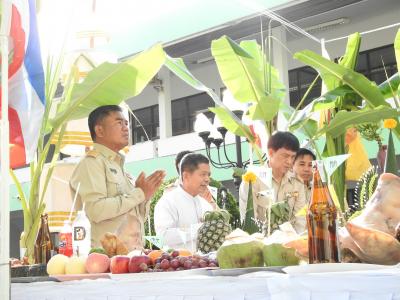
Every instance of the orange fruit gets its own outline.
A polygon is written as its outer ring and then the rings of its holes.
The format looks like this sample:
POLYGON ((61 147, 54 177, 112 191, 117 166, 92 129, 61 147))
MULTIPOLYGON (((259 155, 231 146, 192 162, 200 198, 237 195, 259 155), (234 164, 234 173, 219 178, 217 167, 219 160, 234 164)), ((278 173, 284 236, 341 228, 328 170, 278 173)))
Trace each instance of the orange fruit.
POLYGON ((161 256, 164 252, 165 251, 159 250, 154 250, 150 252, 147 256, 149 256, 153 264, 155 263, 156 259, 160 258, 161 256))
POLYGON ((192 256, 192 254, 189 250, 185 249, 178 249, 179 253, 179 256, 192 256))

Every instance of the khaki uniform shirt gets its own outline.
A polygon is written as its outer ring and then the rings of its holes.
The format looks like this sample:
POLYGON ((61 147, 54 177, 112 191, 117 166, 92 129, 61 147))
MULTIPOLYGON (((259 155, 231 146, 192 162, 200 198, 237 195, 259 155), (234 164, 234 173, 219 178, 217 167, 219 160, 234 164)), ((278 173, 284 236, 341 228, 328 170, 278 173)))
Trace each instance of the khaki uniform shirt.
MULTIPOLYGON (((289 171, 285 175, 279 184, 273 177, 272 183, 274 194, 273 203, 284 201, 287 201, 289 206, 290 222, 298 233, 304 232, 306 224, 305 217, 301 216, 296 217, 297 212, 307 204, 305 186, 300 180, 299 181, 293 173, 289 171)), ((270 198, 258 193, 267 190, 267 186, 257 178, 252 187, 254 211, 255 213, 255 218, 262 222, 266 222, 266 216, 268 209, 270 198)), ((248 191, 248 183, 243 181, 242 181, 239 192, 239 208, 242 221, 245 217, 247 207, 248 191)))
POLYGON ((120 154, 115 152, 103 145, 95 143, 93 151, 89 151, 76 167, 70 180, 70 185, 74 193, 80 183, 78 202, 78 208, 84 204, 86 213, 91 223, 91 233, 92 247, 96 247, 101 246, 100 240, 106 232, 110 232, 119 235, 120 239, 127 245, 129 249, 141 248, 143 244, 144 227, 144 223, 149 211, 150 201, 145 201, 145 197, 143 192, 140 188, 135 188, 133 180, 123 169, 124 161, 124 157, 120 154))

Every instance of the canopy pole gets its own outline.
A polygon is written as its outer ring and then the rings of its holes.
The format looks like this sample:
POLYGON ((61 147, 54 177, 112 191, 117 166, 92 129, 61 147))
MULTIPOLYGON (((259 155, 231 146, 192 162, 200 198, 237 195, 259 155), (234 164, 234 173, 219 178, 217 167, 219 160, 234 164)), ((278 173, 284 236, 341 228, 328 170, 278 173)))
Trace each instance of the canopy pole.
POLYGON ((1 65, 1 132, 1 145, 0 143, 1 157, 0 163, 1 173, 1 178, 0 183, 1 187, 0 208, 0 299, 10 299, 10 273, 9 256, 10 234, 10 216, 9 193, 9 173, 10 159, 8 107, 8 36, 4 35, 0 35, 1 65))

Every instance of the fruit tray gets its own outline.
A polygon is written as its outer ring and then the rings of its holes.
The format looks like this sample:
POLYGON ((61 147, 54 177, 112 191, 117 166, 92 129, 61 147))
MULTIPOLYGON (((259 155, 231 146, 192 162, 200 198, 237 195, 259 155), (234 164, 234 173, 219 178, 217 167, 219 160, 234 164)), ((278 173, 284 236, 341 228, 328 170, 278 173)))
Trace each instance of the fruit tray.
POLYGON ((369 270, 379 270, 391 268, 399 268, 400 265, 396 265, 392 266, 372 264, 360 263, 325 263, 321 264, 308 264, 293 266, 284 267, 283 271, 288 274, 320 273, 343 272, 368 271, 369 270))
POLYGON ((215 269, 208 269, 207 271, 207 275, 212 276, 238 276, 251 273, 265 271, 286 274, 283 270, 284 267, 251 267, 249 268, 242 268, 222 269, 217 268, 215 269))
POLYGON ((49 277, 53 278, 56 279, 56 280, 61 282, 66 281, 81 280, 88 279, 93 280, 102 278, 105 279, 109 279, 111 278, 110 273, 98 273, 94 274, 81 274, 61 275, 53 275, 49 277))

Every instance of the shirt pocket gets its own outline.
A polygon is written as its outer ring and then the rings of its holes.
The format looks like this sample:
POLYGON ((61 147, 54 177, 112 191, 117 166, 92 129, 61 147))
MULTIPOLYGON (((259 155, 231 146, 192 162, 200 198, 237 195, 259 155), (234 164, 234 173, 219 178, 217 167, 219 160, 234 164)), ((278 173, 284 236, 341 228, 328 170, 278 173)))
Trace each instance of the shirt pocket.
POLYGON ((117 175, 113 173, 108 169, 107 168, 106 175, 107 195, 109 197, 114 197, 118 195, 122 194, 122 185, 120 180, 117 175))

